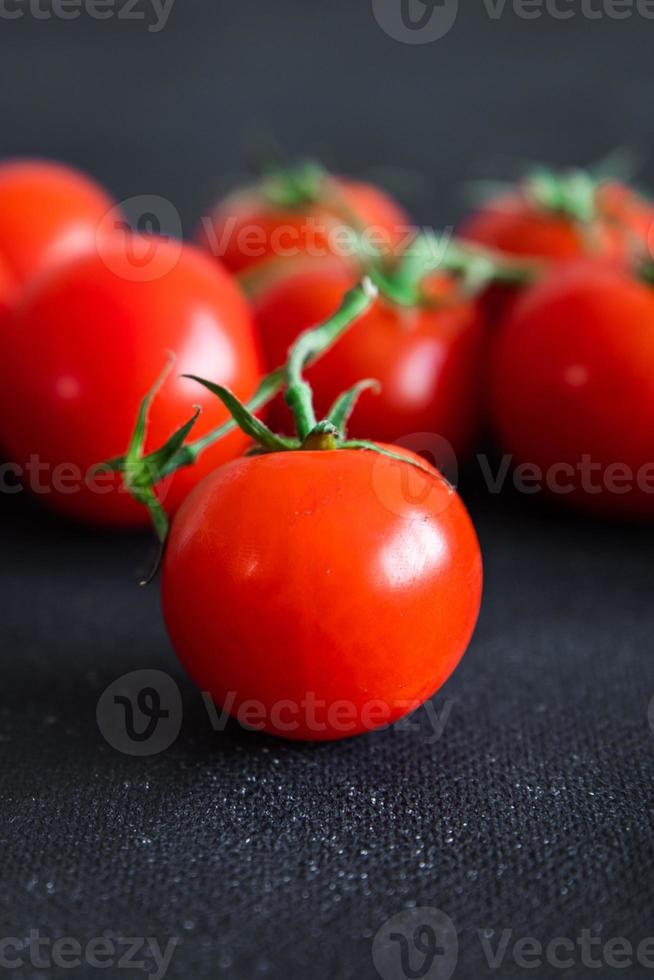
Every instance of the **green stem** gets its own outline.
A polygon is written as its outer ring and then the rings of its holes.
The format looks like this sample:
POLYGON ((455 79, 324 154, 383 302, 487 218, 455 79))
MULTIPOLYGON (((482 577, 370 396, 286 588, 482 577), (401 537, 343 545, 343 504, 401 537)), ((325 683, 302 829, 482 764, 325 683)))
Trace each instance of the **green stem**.
POLYGON ((377 289, 368 276, 346 294, 340 307, 333 316, 317 329, 305 332, 294 345, 290 352, 286 372, 286 384, 285 399, 294 416, 298 438, 303 442, 316 425, 317 421, 314 409, 311 388, 302 377, 303 368, 321 352, 325 350, 349 323, 365 312, 377 294, 377 289))

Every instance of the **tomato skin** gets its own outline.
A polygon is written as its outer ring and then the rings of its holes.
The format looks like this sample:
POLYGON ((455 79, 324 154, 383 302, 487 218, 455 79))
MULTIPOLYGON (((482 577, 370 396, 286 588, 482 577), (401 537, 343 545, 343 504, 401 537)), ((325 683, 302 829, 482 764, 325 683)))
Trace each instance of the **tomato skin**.
MULTIPOLYGON (((556 260, 561 260, 584 256, 587 252, 587 245, 577 225, 567 217, 548 212, 533 205, 525 195, 518 192, 501 196, 491 201, 465 222, 460 230, 461 237, 476 243, 511 255, 556 260)), ((598 252, 613 255, 619 248, 613 234, 602 227, 598 245, 598 252)))
POLYGON ((208 229, 203 223, 198 233, 199 243, 217 257, 233 272, 239 275, 266 263, 306 256, 325 257, 340 249, 348 252, 348 244, 338 240, 334 230, 342 226, 355 226, 362 230, 377 229, 390 250, 398 249, 409 232, 410 221, 405 211, 387 194, 370 184, 341 178, 330 178, 329 182, 336 204, 330 200, 299 208, 285 208, 268 203, 257 187, 232 194, 215 206, 208 217, 208 229))
MULTIPOLYGON (((145 451, 156 449, 190 416, 192 404, 203 408, 194 432, 199 436, 227 420, 228 414, 217 398, 181 374, 194 373, 230 386, 242 400, 251 397, 261 375, 261 360, 249 308, 232 276, 195 248, 171 240, 130 237, 129 244, 119 238, 100 253, 90 252, 54 269, 27 289, 3 332, 2 384, 0 388, 0 438, 8 458, 24 468, 32 453, 48 468, 40 482, 50 486, 40 499, 73 517, 98 523, 122 526, 148 526, 148 512, 126 493, 118 475, 104 492, 97 492, 97 481, 68 491, 53 487, 55 467, 68 463, 84 474, 96 463, 125 452, 135 424, 139 404, 165 366, 170 351, 177 359, 151 406, 145 451), (133 265, 132 250, 148 254, 152 246, 158 277, 145 281, 133 278, 144 270, 133 265)), ((248 440, 238 430, 206 451, 195 466, 178 471, 161 489, 165 509, 173 511, 191 487, 215 466, 241 453, 248 440)), ((24 481, 34 489, 34 480, 24 481)))
POLYGON ((233 715, 254 699, 264 715, 255 725, 268 732, 292 739, 319 740, 344 738, 396 720, 431 696, 447 679, 464 653, 477 619, 482 587, 481 557, 474 530, 460 498, 435 471, 432 477, 410 466, 368 451, 295 452, 246 457, 218 469, 190 494, 174 520, 163 564, 162 593, 164 616, 174 648, 196 684, 233 715), (301 705, 307 697, 323 703, 322 714, 315 725, 301 705), (367 706, 381 701, 386 709, 383 720, 367 717, 367 706), (338 702, 347 702, 352 713, 346 724, 334 716, 338 702), (403 477, 412 482, 413 496, 402 485, 403 477))
POLYGON ((584 236, 578 225, 568 217, 548 211, 535 205, 526 194, 518 190, 494 198, 463 223, 460 233, 460 237, 511 255, 556 260, 591 257, 624 263, 631 259, 634 250, 646 250, 654 216, 654 208, 625 186, 613 181, 601 186, 598 192, 598 219, 590 235, 584 236))
POLYGON ((45 160, 17 159, 0 164, 0 255, 16 285, 20 286, 55 262, 65 261, 73 255, 95 246, 100 225, 115 203, 105 191, 87 176, 71 167, 45 160))
POLYGON ((8 313, 10 306, 10 298, 13 292, 14 283, 8 268, 0 257, 0 326, 3 319, 8 313))
MULTIPOLYGON (((340 392, 363 378, 375 378, 382 384, 379 395, 363 394, 348 428, 353 437, 370 438, 389 443, 415 433, 434 433, 448 440, 457 455, 464 455, 470 448, 477 431, 479 408, 479 378, 485 340, 484 321, 476 304, 458 299, 443 309, 417 309, 400 307, 379 298, 327 354, 305 372, 313 388, 318 415, 322 418, 340 392)), ((336 310, 344 292, 353 285, 357 277, 337 259, 299 263, 287 275, 269 283, 253 300, 253 309, 269 367, 283 363, 288 348, 299 332, 319 323, 336 310)), ((270 423, 284 431, 290 428, 290 415, 280 398, 271 406, 270 423)), ((440 290, 446 298, 453 285, 446 282, 440 290)))
POLYGON ((491 401, 495 425, 505 450, 513 454, 516 462, 535 464, 558 485, 572 486, 571 492, 556 492, 557 499, 593 513, 624 518, 653 517, 654 493, 638 486, 638 470, 654 460, 654 290, 625 271, 598 263, 580 261, 563 264, 525 292, 497 334, 492 355, 491 401), (610 464, 624 464, 634 477, 626 492, 615 492, 616 475, 610 464), (589 456, 595 472, 583 482, 583 455, 589 456), (575 475, 552 469, 561 465, 575 467, 575 475))

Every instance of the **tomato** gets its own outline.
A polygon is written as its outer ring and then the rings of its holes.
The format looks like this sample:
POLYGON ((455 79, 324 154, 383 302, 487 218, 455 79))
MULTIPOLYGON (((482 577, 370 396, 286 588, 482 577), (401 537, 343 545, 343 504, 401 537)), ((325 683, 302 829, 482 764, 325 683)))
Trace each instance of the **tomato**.
POLYGON ((76 253, 95 246, 97 233, 103 219, 116 204, 99 185, 73 168, 49 161, 19 159, 0 164, 0 256, 15 284, 19 286, 51 264, 68 258, 76 253))
POLYGON ((568 214, 549 209, 533 199, 526 186, 494 198, 464 223, 460 231, 461 237, 477 243, 512 255, 557 260, 592 256, 625 262, 635 250, 643 251, 647 248, 649 231, 654 219, 654 208, 628 188, 615 182, 598 187, 596 199, 596 219, 591 226, 585 226, 568 214))
POLYGON ((231 195, 215 206, 199 231, 199 241, 234 272, 241 275, 261 263, 307 255, 322 257, 335 253, 345 257, 353 257, 351 237, 342 234, 344 229, 354 228, 373 237, 382 251, 395 252, 410 231, 410 221, 404 210, 388 195, 371 184, 339 177, 327 176, 320 180, 313 192, 293 205, 277 203, 266 196, 266 181, 231 195))
POLYGON ((216 470, 191 493, 174 518, 163 565, 162 592, 164 616, 174 647, 193 680, 223 708, 255 728, 292 739, 336 739, 370 730, 398 719, 432 695, 454 670, 470 639, 479 610, 482 581, 481 555, 473 527, 461 500, 437 472, 426 473, 409 464, 366 450, 285 451, 241 458, 216 470))
POLYGON ((624 270, 584 260, 562 264, 525 292, 497 333, 492 356, 492 399, 494 420, 503 445, 517 462, 537 465, 545 488, 565 502, 599 513, 625 517, 654 516, 654 289, 624 270))
POLYGON ((13 281, 8 269, 0 257, 0 323, 9 310, 10 300, 13 290, 13 281))
MULTIPOLYGON (((363 396, 350 426, 351 434, 389 443, 416 433, 434 433, 446 439, 458 455, 467 452, 475 435, 478 421, 480 364, 485 340, 483 323, 476 303, 458 298, 452 281, 445 278, 433 280, 442 308, 403 307, 380 297, 338 344, 307 372, 319 413, 324 415, 340 391, 367 376, 381 381, 381 393, 363 396)), ((296 263, 285 275, 269 281, 253 299, 255 315, 269 367, 284 362, 286 351, 298 333, 331 315, 357 277, 336 258, 296 263)), ((284 432, 289 430, 290 415, 280 398, 271 408, 271 424, 284 432)))
MULTIPOLYGON (((147 525, 148 513, 109 475, 85 477, 92 465, 125 452, 133 431, 139 403, 166 364, 167 352, 175 353, 177 360, 152 405, 145 451, 156 449, 190 416, 190 406, 196 402, 203 410, 194 433, 202 434, 227 420, 228 413, 214 396, 180 374, 200 373, 231 387, 243 400, 251 396, 260 378, 260 357, 249 308, 232 276, 198 250, 175 241, 144 236, 118 237, 100 251, 90 252, 52 270, 26 290, 2 337, 2 383, 0 387, 0 438, 9 458, 20 465, 25 483, 60 510, 78 518, 117 525, 147 525), (27 469, 33 455, 41 468, 37 488, 33 465, 27 469)), ((243 451, 247 438, 237 431, 208 450, 194 468, 179 471, 163 489, 165 509, 173 510, 192 486, 213 467, 243 451)))

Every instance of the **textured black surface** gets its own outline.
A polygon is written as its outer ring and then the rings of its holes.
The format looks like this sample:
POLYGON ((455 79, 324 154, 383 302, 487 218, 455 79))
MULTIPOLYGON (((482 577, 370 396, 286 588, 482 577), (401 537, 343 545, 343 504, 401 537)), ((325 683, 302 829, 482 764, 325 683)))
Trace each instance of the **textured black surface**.
MULTIPOLYGON (((653 533, 577 520, 527 500, 490 498, 470 479, 467 491, 482 543, 488 580, 479 628, 459 671, 434 703, 455 702, 440 741, 432 742, 428 716, 419 713, 419 732, 389 731, 333 746, 296 746, 238 731, 213 733, 199 696, 177 667, 160 619, 156 587, 141 591, 134 584, 149 553, 147 540, 95 534, 69 527, 17 496, 0 499, 0 750, 0 895, 3 937, 30 932, 87 940, 103 934, 182 939, 167 976, 187 980, 270 977, 281 980, 368 980, 377 976, 371 956, 374 935, 389 917, 412 905, 439 907, 453 919, 462 947, 455 978, 582 976, 584 966, 521 971, 509 957, 493 972, 484 958, 477 930, 513 930, 513 938, 595 935, 640 940, 654 933, 653 831, 654 741, 646 713, 654 688, 652 653, 653 533), (166 753, 142 760, 119 754, 104 741, 94 720, 98 696, 119 674, 154 667, 171 673, 182 689, 186 713, 180 737, 166 753)), ((178 0, 165 32, 153 36, 137 23, 0 21, 2 151, 47 153, 86 165, 121 197, 152 192, 172 198, 190 228, 216 176, 240 167, 240 140, 254 123, 269 126, 293 151, 322 150, 342 167, 362 172, 379 163, 420 174, 403 193, 420 220, 446 222, 456 218, 455 181, 486 172, 497 155, 584 161, 622 142, 647 146, 652 89, 652 21, 522 21, 510 13, 490 24, 481 7, 465 9, 449 37, 421 48, 398 44, 379 31, 367 3, 218 3, 178 0)), ((142 971, 85 967, 61 976, 144 976, 142 971)), ((591 975, 651 975, 652 970, 604 968, 591 975)), ((27 966, 16 977, 60 975, 27 966)))

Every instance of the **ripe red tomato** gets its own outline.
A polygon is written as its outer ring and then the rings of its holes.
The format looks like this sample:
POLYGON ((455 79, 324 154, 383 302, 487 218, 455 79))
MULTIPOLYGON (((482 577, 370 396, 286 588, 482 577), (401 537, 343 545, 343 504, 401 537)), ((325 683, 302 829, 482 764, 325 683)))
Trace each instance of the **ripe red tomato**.
MULTIPOLYGON (((228 419, 228 413, 214 396, 180 374, 203 374, 232 388, 242 399, 250 398, 260 379, 260 358, 248 305, 231 275, 195 248, 175 241, 144 236, 117 236, 112 243, 55 268, 28 287, 2 334, 2 383, 0 387, 0 439, 8 456, 25 470, 34 454, 41 466, 39 483, 49 489, 36 489, 33 467, 23 481, 61 511, 102 524, 148 525, 148 513, 123 490, 119 477, 107 473, 79 482, 92 465, 126 451, 141 400, 165 366, 168 352, 175 353, 177 360, 152 405, 145 451, 156 449, 189 417, 191 404, 201 405, 202 413, 194 431, 200 436, 228 419)), ((161 493, 166 510, 174 510, 188 490, 211 468, 241 453, 248 439, 237 431, 208 450, 196 466, 178 471, 161 493)))
POLYGON ((0 257, 0 323, 9 310, 10 298, 13 290, 13 283, 8 268, 0 257))
MULTIPOLYGON (((431 282, 433 296, 442 302, 442 307, 407 308, 381 297, 322 359, 307 370, 319 415, 324 415, 341 390, 366 377, 377 379, 382 385, 380 395, 364 395, 349 427, 353 437, 370 437, 383 442, 392 442, 415 433, 434 433, 448 440, 458 455, 469 450, 478 422, 480 365, 484 348, 485 332, 477 304, 456 297, 453 281, 442 277, 431 282)), ((270 281, 252 301, 267 360, 271 367, 284 361, 289 346, 301 331, 324 320, 336 310, 345 291, 356 281, 356 275, 336 258, 294 264, 285 275, 270 281)), ((291 416, 280 398, 271 407, 271 426, 288 432, 291 416)))
POLYGON ((629 517, 654 515, 654 289, 624 270, 588 261, 563 263, 523 294, 497 333, 492 360, 492 398, 494 419, 504 448, 520 463, 536 464, 542 473, 545 488, 562 500, 598 513, 629 517))
POLYGON ((336 739, 370 730, 400 718, 432 695, 452 673, 468 644, 478 615, 482 582, 481 556, 474 530, 461 500, 435 470, 432 476, 412 466, 367 450, 278 452, 241 458, 213 472, 189 495, 174 519, 163 563, 162 594, 165 619, 175 649, 194 681, 228 712, 255 728, 292 739, 336 739))
POLYGON ((410 231, 410 221, 405 211, 386 193, 371 184, 327 175, 315 199, 295 206, 285 206, 266 199, 262 183, 233 194, 217 204, 200 228, 198 240, 235 273, 242 274, 263 262, 304 256, 323 257, 336 253, 352 259, 351 242, 340 239, 338 229, 352 227, 375 237, 381 249, 397 250, 410 231))
POLYGON ((508 254, 555 260, 594 256, 623 262, 629 260, 635 251, 643 251, 647 248, 650 229, 654 220, 654 207, 623 185, 613 182, 600 186, 597 192, 597 218, 591 227, 584 227, 569 215, 548 209, 535 202, 524 187, 491 200, 463 224, 460 233, 461 237, 508 254))
POLYGON ((115 203, 102 188, 85 175, 70 167, 49 161, 19 159, 0 164, 0 256, 15 284, 19 286, 54 262, 58 262, 86 249, 95 247, 98 230, 102 220, 115 203))

